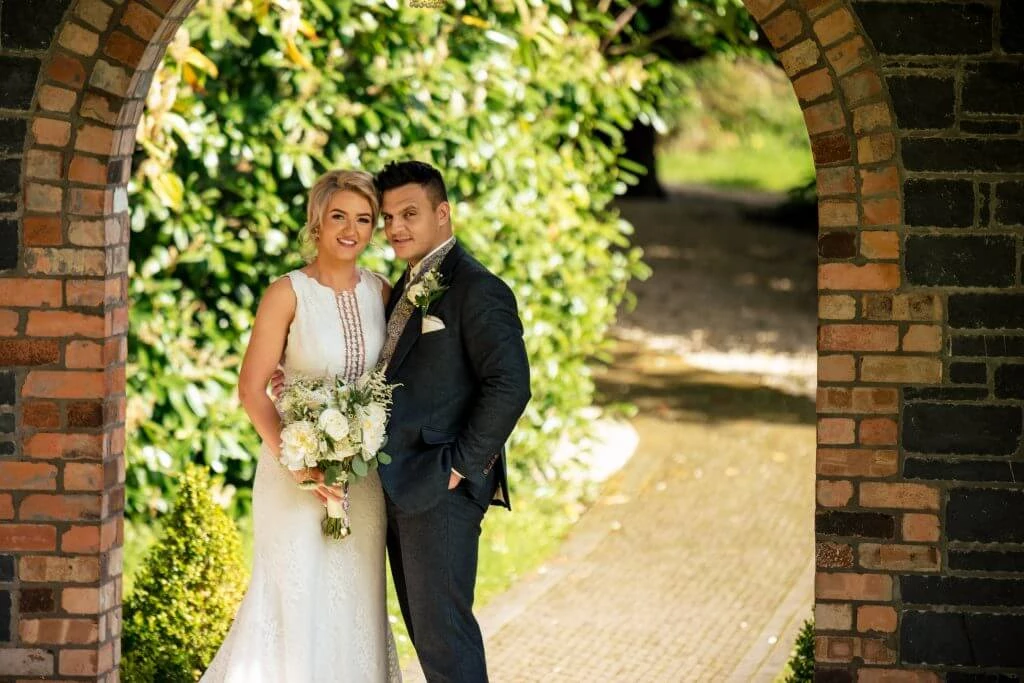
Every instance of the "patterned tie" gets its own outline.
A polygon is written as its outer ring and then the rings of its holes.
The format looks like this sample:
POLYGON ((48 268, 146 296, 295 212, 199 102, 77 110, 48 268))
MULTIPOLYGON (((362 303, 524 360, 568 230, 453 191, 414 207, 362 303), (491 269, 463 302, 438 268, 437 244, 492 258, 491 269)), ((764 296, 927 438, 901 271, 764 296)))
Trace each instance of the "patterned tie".
POLYGON ((379 369, 386 369, 389 364, 407 324, 415 309, 413 304, 405 294, 412 286, 420 281, 425 274, 439 265, 455 245, 454 238, 439 249, 422 260, 414 269, 402 292, 401 298, 395 305, 387 322, 387 339, 381 354, 379 365, 379 369))

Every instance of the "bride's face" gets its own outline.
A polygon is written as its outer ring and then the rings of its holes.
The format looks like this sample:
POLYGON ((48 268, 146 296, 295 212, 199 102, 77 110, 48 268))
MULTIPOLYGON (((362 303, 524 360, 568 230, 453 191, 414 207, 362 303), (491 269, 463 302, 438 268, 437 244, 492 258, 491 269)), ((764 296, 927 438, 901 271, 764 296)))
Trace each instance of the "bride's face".
POLYGON ((365 250, 372 236, 374 225, 371 204, 363 195, 351 191, 343 190, 335 193, 329 201, 322 217, 317 244, 320 256, 328 255, 336 260, 354 260, 365 250))

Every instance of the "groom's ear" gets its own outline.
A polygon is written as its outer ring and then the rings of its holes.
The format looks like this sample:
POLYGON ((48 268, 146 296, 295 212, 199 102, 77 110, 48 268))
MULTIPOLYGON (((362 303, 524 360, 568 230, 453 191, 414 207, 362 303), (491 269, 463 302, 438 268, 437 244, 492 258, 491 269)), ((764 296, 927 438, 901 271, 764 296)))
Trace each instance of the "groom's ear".
POLYGON ((438 205, 435 211, 439 224, 443 224, 446 222, 450 222, 450 204, 446 201, 441 201, 438 205))

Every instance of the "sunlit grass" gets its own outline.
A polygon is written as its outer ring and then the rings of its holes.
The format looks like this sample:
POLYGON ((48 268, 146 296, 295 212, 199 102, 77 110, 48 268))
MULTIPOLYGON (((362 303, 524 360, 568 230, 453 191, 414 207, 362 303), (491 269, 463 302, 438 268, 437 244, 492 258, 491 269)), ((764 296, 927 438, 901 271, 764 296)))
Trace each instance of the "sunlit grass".
POLYGON ((769 136, 754 137, 750 142, 713 145, 707 149, 695 150, 672 148, 662 150, 658 157, 658 171, 660 179, 666 184, 679 184, 696 183, 724 187, 779 191, 785 191, 803 185, 813 177, 813 163, 809 149, 795 146, 777 137, 769 136))

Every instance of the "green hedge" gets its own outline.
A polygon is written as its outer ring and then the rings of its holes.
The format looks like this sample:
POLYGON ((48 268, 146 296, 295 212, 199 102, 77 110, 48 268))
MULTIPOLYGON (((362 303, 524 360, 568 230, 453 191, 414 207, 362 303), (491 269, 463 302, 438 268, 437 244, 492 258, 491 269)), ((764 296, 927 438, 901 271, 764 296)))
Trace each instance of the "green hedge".
MULTIPOLYGON (((456 231, 469 249, 511 285, 519 298, 533 372, 534 397, 510 447, 514 480, 557 489, 558 476, 548 460, 558 438, 574 438, 587 429, 579 411, 592 403, 593 385, 586 362, 604 349, 604 337, 631 278, 645 274, 638 250, 629 246, 630 227, 608 204, 633 178, 619 160, 622 127, 653 113, 652 83, 664 85, 666 73, 627 55, 610 64, 598 49, 599 29, 579 17, 569 2, 499 1, 451 4, 444 10, 409 8, 406 3, 363 0, 201 1, 173 43, 155 80, 140 128, 140 147, 132 183, 131 320, 129 343, 129 511, 135 515, 164 511, 171 476, 190 461, 204 462, 239 488, 238 504, 246 506, 258 440, 234 396, 237 372, 259 295, 273 278, 299 265, 296 235, 303 217, 306 188, 327 167, 360 167, 374 172, 391 159, 418 158, 441 166, 449 182, 456 231)), ((396 277, 398 266, 380 240, 368 253, 364 264, 396 277)))

